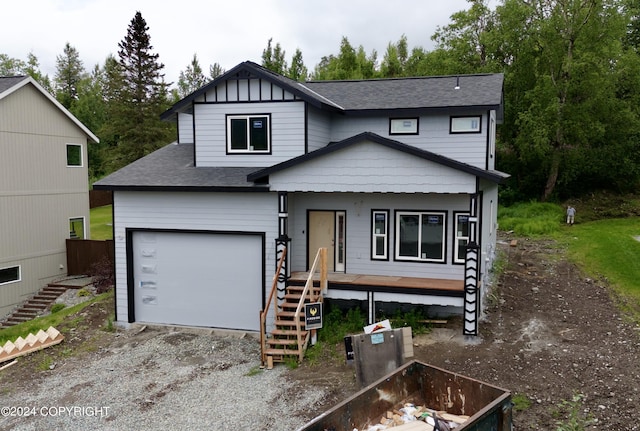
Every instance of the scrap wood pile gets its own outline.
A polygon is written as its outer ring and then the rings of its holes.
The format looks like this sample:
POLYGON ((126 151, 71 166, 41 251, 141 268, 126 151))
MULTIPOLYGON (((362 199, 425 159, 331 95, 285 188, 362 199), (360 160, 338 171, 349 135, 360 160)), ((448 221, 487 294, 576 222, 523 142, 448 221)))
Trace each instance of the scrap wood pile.
POLYGON ((395 431, 451 431, 468 420, 470 416, 462 415, 456 415, 450 414, 444 411, 436 411, 423 406, 416 406, 410 403, 405 403, 402 408, 387 411, 381 418, 378 424, 370 426, 362 431, 380 431, 384 430, 395 431))
POLYGON ((17 357, 58 344, 63 341, 64 337, 58 330, 50 326, 46 331, 40 330, 35 335, 30 332, 26 338, 19 337, 14 341, 6 341, 5 345, 0 345, 0 363, 17 357))

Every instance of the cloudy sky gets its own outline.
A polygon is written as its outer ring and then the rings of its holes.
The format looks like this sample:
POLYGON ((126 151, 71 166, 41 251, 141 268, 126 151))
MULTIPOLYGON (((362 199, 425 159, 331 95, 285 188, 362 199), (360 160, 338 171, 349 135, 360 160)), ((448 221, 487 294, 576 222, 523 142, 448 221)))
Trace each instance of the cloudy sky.
POLYGON ((8 1, 2 3, 2 23, 0 27, 0 53, 25 61, 30 51, 39 59, 41 71, 54 78, 56 56, 61 54, 67 41, 77 49, 86 69, 91 70, 96 63, 102 65, 109 54, 117 55, 118 43, 125 37, 128 26, 136 11, 140 11, 148 26, 154 53, 158 53, 163 64, 167 82, 177 82, 180 71, 185 70, 195 53, 206 74, 210 64, 219 63, 226 70, 247 59, 260 63, 262 52, 270 38, 285 50, 288 63, 297 48, 301 49, 305 64, 311 71, 324 55, 338 54, 341 38, 345 35, 354 48, 362 45, 368 54, 375 49, 381 59, 389 42, 396 42, 403 34, 407 36, 410 49, 415 46, 433 49, 431 37, 438 26, 446 26, 452 13, 469 8, 466 0, 247 0, 243 1, 199 0, 39 0, 31 2, 8 1))

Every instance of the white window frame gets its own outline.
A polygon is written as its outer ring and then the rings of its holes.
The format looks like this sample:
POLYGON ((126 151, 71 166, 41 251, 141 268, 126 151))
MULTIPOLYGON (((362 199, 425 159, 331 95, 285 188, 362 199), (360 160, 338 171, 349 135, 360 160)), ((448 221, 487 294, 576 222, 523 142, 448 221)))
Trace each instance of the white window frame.
POLYGON ((389 210, 372 210, 371 225, 371 260, 388 260, 389 222, 389 210), (384 232, 380 232, 376 230, 376 226, 377 216, 384 216, 384 232), (383 253, 378 255, 377 242, 381 237, 383 240, 383 253))
MULTIPOLYGON (((468 235, 463 235, 459 229, 460 217, 467 217, 467 224, 469 224, 470 213, 466 212, 457 213, 457 211, 454 215, 454 252, 453 259, 454 263, 464 263, 466 258, 459 259, 460 244, 460 240, 464 240, 466 241, 464 245, 468 245, 470 238, 469 233, 471 232, 467 231, 468 235)), ((468 225, 467 229, 470 230, 470 225, 468 225)))
POLYGON ((66 153, 65 155, 66 159, 66 166, 70 168, 79 168, 83 167, 84 157, 83 151, 84 153, 83 147, 81 144, 77 144, 67 143, 65 147, 66 153), (79 147, 80 151, 80 163, 78 164, 70 164, 69 161, 69 148, 71 147, 79 147))
POLYGON ((2 271, 17 268, 17 278, 13 280, 3 281, 5 282, 0 281, 0 285, 4 285, 19 282, 21 281, 21 266, 19 265, 14 265, 6 267, 0 268, 0 271, 2 271))
POLYGON ((234 114, 226 116, 227 154, 271 154, 271 114, 234 114), (260 119, 266 118, 266 126, 267 150, 255 150, 251 144, 251 128, 252 120, 260 119), (232 146, 231 126, 232 120, 239 120, 237 119, 246 120, 247 128, 246 132, 247 134, 247 148, 243 149, 233 149, 232 146))
POLYGON ((77 217, 70 217, 69 220, 69 237, 71 238, 75 238, 72 236, 72 232, 71 227, 73 222, 79 220, 83 221, 82 222, 82 237, 78 239, 86 239, 86 221, 84 216, 81 216, 77 217))
POLYGON ((453 134, 478 133, 481 133, 482 117, 481 115, 475 115, 471 116, 450 116, 450 133, 453 134))
POLYGON ((396 211, 395 216, 395 260, 400 261, 430 262, 435 263, 446 263, 446 248, 447 234, 446 230, 447 224, 447 214, 443 211, 396 211), (440 258, 429 258, 422 250, 422 224, 423 217, 428 217, 433 216, 442 217, 442 234, 440 258), (401 227, 400 220, 402 216, 419 216, 418 230, 416 239, 418 246, 418 256, 410 256, 400 255, 401 227))

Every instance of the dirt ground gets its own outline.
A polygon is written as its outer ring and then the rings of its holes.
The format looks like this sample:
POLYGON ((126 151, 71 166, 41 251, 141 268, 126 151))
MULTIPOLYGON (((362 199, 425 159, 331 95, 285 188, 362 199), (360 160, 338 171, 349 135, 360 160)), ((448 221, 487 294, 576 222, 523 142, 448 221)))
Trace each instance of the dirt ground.
MULTIPOLYGON (((450 321, 446 327, 436 328, 429 334, 414 337, 415 359, 489 383, 511 391, 516 402, 514 413, 514 430, 557 430, 560 424, 566 427, 561 430, 640 430, 640 326, 629 322, 620 312, 606 280, 588 279, 576 266, 566 261, 562 249, 552 242, 518 239, 515 248, 509 245, 510 238, 504 238, 500 245, 506 259, 506 268, 489 299, 490 304, 480 326, 481 336, 478 340, 466 340, 460 335, 461 321, 450 321), (568 428, 569 425, 587 425, 583 428, 568 428)), ((333 402, 343 399, 355 390, 353 376, 345 366, 329 369, 323 364, 314 367, 302 366, 296 372, 300 378, 336 388, 333 402)))
MULTIPOLYGON (((489 298, 489 306, 480 327, 481 336, 473 340, 465 340, 461 335, 461 322, 452 320, 444 327, 434 328, 431 333, 414 337, 415 359, 511 390, 516 401, 514 416, 514 430, 557 430, 559 421, 567 425, 576 418, 580 421, 593 420, 588 430, 640 430, 640 326, 629 322, 620 312, 605 279, 589 279, 564 258, 563 250, 550 241, 533 241, 520 238, 515 247, 509 245, 510 238, 504 238, 500 245, 505 257, 505 269, 489 298), (565 404, 579 394, 581 401, 565 404)), ((67 334, 64 343, 46 351, 24 357, 14 366, 0 373, 0 399, 3 393, 1 387, 46 378, 47 373, 38 372, 50 362, 54 364, 66 355, 99 352, 118 340, 114 335, 101 329, 112 312, 113 303, 109 302, 85 308, 82 323, 73 322, 58 329, 67 334)), ((295 390, 304 390, 305 386, 321 386, 330 392, 322 404, 313 407, 320 413, 353 394, 357 390, 353 368, 346 365, 338 347, 330 360, 313 364, 305 363, 289 373, 297 384, 295 390)))

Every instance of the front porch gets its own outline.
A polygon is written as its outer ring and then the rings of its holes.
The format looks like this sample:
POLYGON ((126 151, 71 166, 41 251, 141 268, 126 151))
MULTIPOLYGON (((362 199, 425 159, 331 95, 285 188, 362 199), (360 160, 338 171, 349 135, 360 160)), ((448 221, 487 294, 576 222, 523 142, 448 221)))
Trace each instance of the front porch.
MULTIPOLYGON (((335 272, 328 272, 328 288, 338 290, 364 291, 420 295, 442 296, 457 297, 461 298, 464 297, 464 284, 463 280, 458 280, 412 277, 357 274, 350 274, 335 272)), ((291 284, 298 284, 303 283, 308 279, 309 272, 292 272, 288 282, 291 284)), ((316 274, 315 279, 319 279, 319 274, 316 274)))

